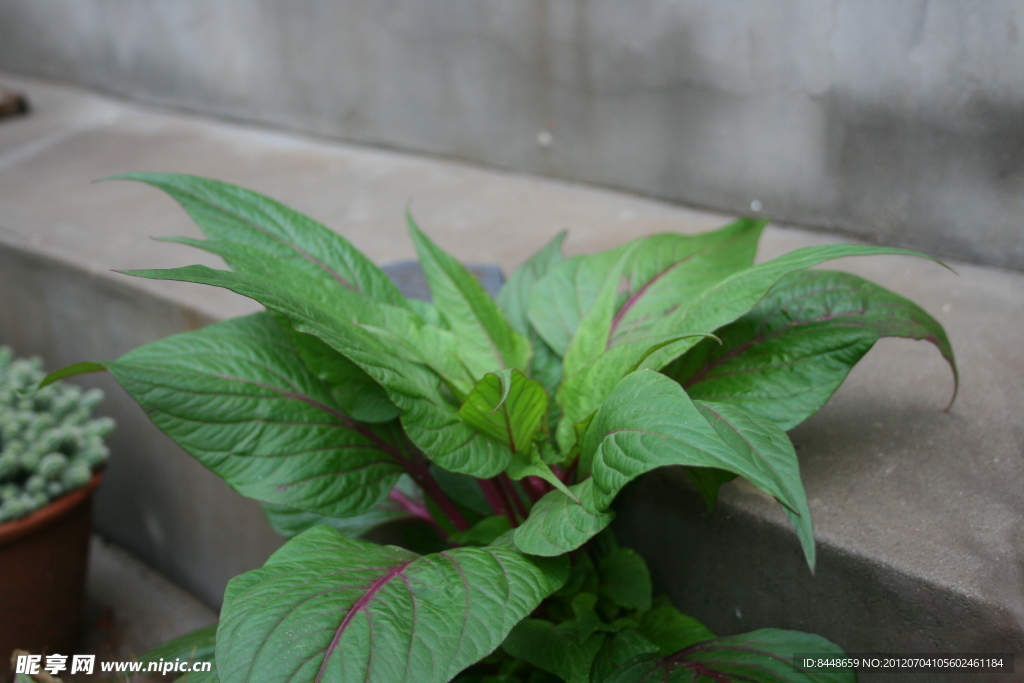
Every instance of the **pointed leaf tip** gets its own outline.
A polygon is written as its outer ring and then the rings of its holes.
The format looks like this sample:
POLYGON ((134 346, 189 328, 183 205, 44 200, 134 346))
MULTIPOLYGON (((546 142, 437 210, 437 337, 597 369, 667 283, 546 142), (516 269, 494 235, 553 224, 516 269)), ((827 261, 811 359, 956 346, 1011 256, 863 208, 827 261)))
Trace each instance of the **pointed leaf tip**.
POLYGON ((62 379, 82 374, 105 371, 107 370, 105 365, 95 362, 86 361, 73 364, 48 374, 40 383, 38 388, 42 388, 62 379))

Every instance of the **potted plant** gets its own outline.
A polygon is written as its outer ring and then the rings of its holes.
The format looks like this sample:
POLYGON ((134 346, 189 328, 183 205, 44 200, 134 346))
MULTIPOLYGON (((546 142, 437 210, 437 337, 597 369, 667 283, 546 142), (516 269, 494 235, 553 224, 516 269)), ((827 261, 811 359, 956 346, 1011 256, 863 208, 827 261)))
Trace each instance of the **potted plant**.
POLYGON ((743 220, 702 235, 655 234, 594 255, 564 258, 560 236, 521 266, 493 300, 470 273, 408 221, 434 301, 407 300, 379 269, 339 235, 269 198, 215 181, 181 175, 126 175, 166 191, 194 218, 209 240, 176 239, 223 257, 229 271, 200 266, 128 273, 140 277, 194 282, 227 288, 262 303, 267 310, 147 344, 114 361, 71 366, 53 377, 107 368, 166 434, 242 494, 263 501, 273 524, 291 538, 266 564, 229 582, 218 626, 168 644, 150 656, 186 669, 191 657, 216 662, 211 672, 190 674, 189 680, 531 683, 628 683, 640 681, 846 681, 855 675, 848 669, 810 670, 792 666, 793 653, 842 654, 838 646, 816 635, 772 629, 719 637, 653 593, 648 571, 640 555, 618 544, 610 529, 616 494, 633 479, 660 466, 683 467, 710 507, 721 484, 739 475, 777 499, 788 513, 811 568, 816 560, 812 524, 795 452, 785 432, 821 407, 864 353, 883 335, 931 341, 956 370, 942 326, 916 305, 855 275, 807 268, 837 257, 916 253, 877 246, 833 245, 801 249, 762 264, 752 264, 763 221, 743 220), (402 547, 361 539, 385 522, 402 531, 402 547))
POLYGON ((14 648, 36 651, 68 651, 76 642, 83 592, 90 528, 90 500, 101 476, 98 471, 109 455, 104 440, 114 426, 110 418, 90 419, 103 396, 99 389, 84 391, 76 386, 57 382, 31 394, 44 376, 40 359, 14 359, 10 348, 0 346, 0 578, 0 652, 5 662, 14 648))

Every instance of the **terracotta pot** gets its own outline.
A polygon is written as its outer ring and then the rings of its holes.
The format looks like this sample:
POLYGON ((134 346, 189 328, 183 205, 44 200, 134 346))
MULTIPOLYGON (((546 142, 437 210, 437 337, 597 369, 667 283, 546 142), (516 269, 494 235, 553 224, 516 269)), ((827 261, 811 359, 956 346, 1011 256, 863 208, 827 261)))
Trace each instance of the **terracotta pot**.
POLYGON ((12 650, 19 648, 35 653, 72 654, 77 641, 84 589, 91 523, 91 498, 102 477, 97 472, 86 486, 69 493, 24 518, 0 524, 0 663, 7 663, 12 650))

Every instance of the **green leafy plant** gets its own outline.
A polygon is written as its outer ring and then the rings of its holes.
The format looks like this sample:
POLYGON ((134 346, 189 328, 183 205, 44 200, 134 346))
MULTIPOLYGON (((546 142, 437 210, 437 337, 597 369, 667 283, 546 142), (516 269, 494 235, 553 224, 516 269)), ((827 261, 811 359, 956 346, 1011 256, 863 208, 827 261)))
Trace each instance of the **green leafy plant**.
POLYGON ((98 389, 83 391, 75 386, 61 383, 53 384, 34 393, 30 392, 44 377, 41 359, 14 359, 12 350, 0 346, 0 523, 19 519, 43 507, 52 501, 88 483, 94 470, 106 461, 109 452, 103 441, 115 425, 110 418, 89 419, 102 399, 104 394, 98 389))
POLYGON ((915 253, 876 246, 833 245, 801 249, 756 266, 753 261, 763 222, 743 219, 709 234, 648 236, 594 255, 564 258, 559 235, 511 276, 494 300, 467 270, 408 221, 434 301, 407 300, 388 277, 341 236, 271 199, 228 185, 187 175, 123 175, 166 191, 195 219, 208 240, 176 239, 222 257, 230 271, 201 266, 129 272, 140 277, 201 283, 231 290, 264 304, 266 311, 158 340, 111 362, 74 365, 52 377, 107 368, 166 434, 242 494, 263 502, 272 523, 291 539, 262 567, 229 582, 218 626, 162 648, 159 657, 212 657, 219 680, 476 682, 795 681, 851 680, 854 674, 793 669, 793 652, 839 653, 839 647, 816 635, 769 629, 720 638, 663 599, 654 599, 647 565, 633 550, 618 546, 610 530, 616 495, 632 480, 658 467, 682 466, 711 507, 721 484, 739 475, 777 499, 791 519, 809 565, 816 563, 812 524, 795 452, 785 432, 819 409, 878 337, 892 336, 931 341, 955 369, 952 350, 941 326, 919 307, 854 275, 807 268, 837 257, 915 253), (367 541, 384 529, 403 547, 367 541))

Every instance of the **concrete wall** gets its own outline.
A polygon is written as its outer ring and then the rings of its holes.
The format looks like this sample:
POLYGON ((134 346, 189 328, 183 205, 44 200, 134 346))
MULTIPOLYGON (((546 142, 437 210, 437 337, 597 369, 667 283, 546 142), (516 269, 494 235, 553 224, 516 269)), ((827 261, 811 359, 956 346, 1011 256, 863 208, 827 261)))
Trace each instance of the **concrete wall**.
POLYGON ((904 244, 995 265, 1024 268, 1024 43, 1024 3, 1005 0, 634 0, 395 0, 372 2, 353 0, 148 0, 1 0, 0 5, 0 67, 79 83, 136 99, 330 136, 607 185, 731 212, 750 213, 752 204, 776 220, 848 230, 880 242, 904 244))

